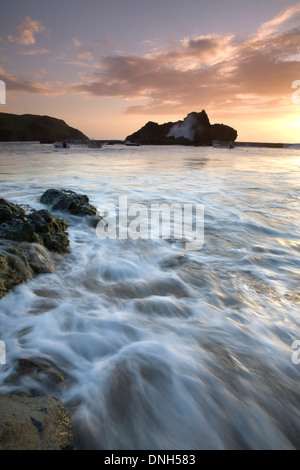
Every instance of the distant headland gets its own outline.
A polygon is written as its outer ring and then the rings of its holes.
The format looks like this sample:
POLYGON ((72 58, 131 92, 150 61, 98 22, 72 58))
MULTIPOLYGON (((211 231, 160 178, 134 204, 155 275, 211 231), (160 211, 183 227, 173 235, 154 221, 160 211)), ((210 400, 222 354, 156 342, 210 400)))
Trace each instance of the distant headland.
POLYGON ((89 140, 89 138, 80 131, 67 125, 63 120, 47 116, 29 114, 19 115, 7 113, 0 113, 0 141, 38 141, 42 143, 53 143, 57 141, 74 140, 89 140))
MULTIPOLYGON (((299 148, 300 144, 275 143, 261 142, 240 142, 236 141, 238 134, 234 128, 224 124, 211 124, 205 110, 199 112, 191 112, 182 120, 160 124, 150 121, 145 124, 142 128, 132 134, 127 136, 125 140, 103 139, 96 141, 100 143, 113 144, 140 145, 174 145, 197 146, 208 146, 213 145, 213 141, 229 142, 233 143, 233 147, 299 148)), ((56 142, 83 143, 90 141, 90 138, 79 130, 69 126, 66 122, 60 119, 44 115, 25 114, 21 115, 0 112, 0 142, 28 142, 35 141, 44 144, 52 144, 56 142)))

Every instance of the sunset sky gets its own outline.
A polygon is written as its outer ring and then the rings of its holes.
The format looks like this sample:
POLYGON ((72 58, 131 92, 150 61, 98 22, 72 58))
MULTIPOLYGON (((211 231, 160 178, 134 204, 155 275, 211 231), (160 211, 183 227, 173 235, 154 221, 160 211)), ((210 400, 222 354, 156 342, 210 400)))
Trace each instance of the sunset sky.
POLYGON ((300 3, 287 0, 109 0, 54 0, 50 1, 32 0, 11 0, 1 3, 0 26, 0 79, 6 83, 6 104, 0 104, 0 112, 43 114, 64 119, 68 124, 79 129, 93 139, 123 139, 150 120, 160 123, 182 119, 190 112, 205 109, 212 123, 225 123, 237 129, 239 141, 281 142, 300 143, 300 88, 300 3))

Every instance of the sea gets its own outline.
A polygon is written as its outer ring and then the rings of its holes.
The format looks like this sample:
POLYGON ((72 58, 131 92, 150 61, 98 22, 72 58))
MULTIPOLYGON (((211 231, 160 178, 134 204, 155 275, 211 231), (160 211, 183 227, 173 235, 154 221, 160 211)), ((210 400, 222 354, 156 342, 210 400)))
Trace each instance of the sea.
POLYGON ((0 393, 14 393, 26 390, 33 395, 54 395, 61 399, 71 418, 76 450, 157 450, 300 449, 300 443, 300 149, 294 146, 279 149, 242 147, 229 150, 210 147, 104 145, 100 149, 74 145, 66 149, 57 149, 47 143, 0 143, 0 196, 14 203, 28 205, 36 209, 50 208, 40 203, 41 194, 49 188, 65 189, 85 194, 102 215, 106 225, 92 227, 85 218, 58 211, 52 213, 67 220, 70 245, 69 253, 53 255, 56 268, 54 273, 38 275, 14 288, 0 300, 0 339, 5 348, 5 363, 0 365, 0 393), (46 364, 63 376, 64 380, 51 381, 46 373, 18 374, 19 359, 27 359, 46 364), (158 221, 164 230, 155 230, 158 221), (172 213, 174 203, 179 210, 172 213))

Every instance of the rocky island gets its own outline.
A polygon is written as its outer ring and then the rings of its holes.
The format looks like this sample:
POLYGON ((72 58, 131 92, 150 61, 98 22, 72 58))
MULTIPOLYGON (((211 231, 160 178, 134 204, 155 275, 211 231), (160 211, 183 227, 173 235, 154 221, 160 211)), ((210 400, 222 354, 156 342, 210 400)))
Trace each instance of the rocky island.
POLYGON ((89 140, 89 138, 80 131, 67 125, 63 120, 47 116, 34 115, 30 114, 19 115, 7 113, 0 113, 0 141, 38 141, 42 143, 54 143, 55 141, 76 140, 89 140))
POLYGON ((163 124, 159 124, 149 121, 146 125, 136 132, 126 137, 126 141, 133 143, 144 145, 192 145, 196 146, 209 145, 215 140, 234 142, 238 135, 236 130, 224 124, 211 124, 204 109, 200 112, 192 112, 187 115, 183 121, 171 122, 163 124))

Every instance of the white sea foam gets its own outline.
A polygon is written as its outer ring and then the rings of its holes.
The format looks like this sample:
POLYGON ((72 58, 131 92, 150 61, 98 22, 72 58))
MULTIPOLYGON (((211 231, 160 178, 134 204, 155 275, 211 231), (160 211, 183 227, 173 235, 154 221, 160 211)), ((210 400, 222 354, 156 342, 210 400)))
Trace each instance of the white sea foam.
POLYGON ((187 251, 179 240, 100 240, 93 228, 80 218, 61 213, 69 222, 70 253, 56 259, 56 273, 40 275, 14 289, 0 300, 0 339, 6 346, 6 364, 0 365, 0 393, 28 389, 32 394, 58 394, 70 411, 77 449, 205 449, 254 448, 288 449, 298 447, 297 436, 300 430, 299 395, 300 366, 292 362, 293 342, 299 338, 299 167, 294 150, 236 150, 216 153, 215 149, 140 147, 138 153, 127 147, 115 146, 86 154, 82 148, 71 148, 60 153, 49 146, 6 144, 0 147, 1 197, 40 208, 39 196, 50 187, 63 187, 87 194, 94 205, 117 204, 120 195, 126 195, 129 202, 139 202, 149 207, 154 202, 170 201, 205 205, 204 247, 197 251, 187 251), (50 381, 46 373, 16 375, 20 358, 49 363, 64 375, 64 382, 50 381))
POLYGON ((194 128, 197 121, 194 116, 190 113, 182 122, 174 124, 170 130, 167 136, 167 137, 171 137, 171 136, 175 138, 183 137, 192 141, 194 140, 195 132, 195 128, 194 128))

